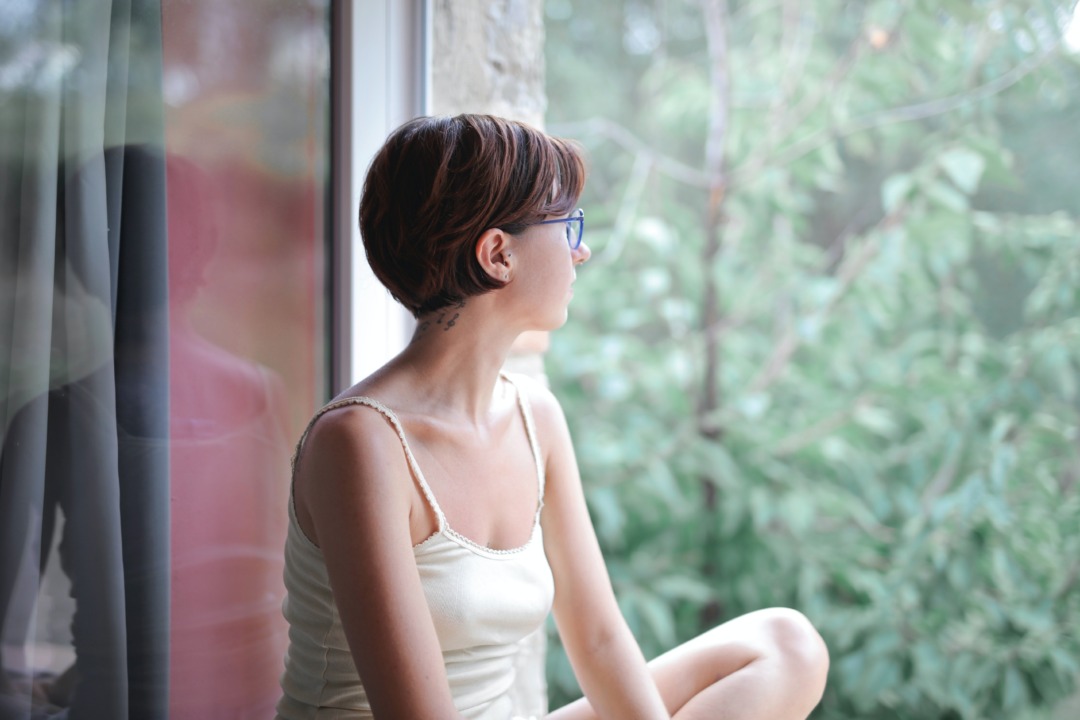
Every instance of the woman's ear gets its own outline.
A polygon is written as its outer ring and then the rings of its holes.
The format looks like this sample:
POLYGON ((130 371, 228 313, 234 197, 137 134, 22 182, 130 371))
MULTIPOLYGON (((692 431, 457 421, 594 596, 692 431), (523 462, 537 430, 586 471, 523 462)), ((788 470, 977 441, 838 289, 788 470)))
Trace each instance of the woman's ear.
POLYGON ((511 249, 512 241, 512 236, 499 228, 493 228, 484 232, 476 242, 476 256, 480 265, 492 278, 505 282, 509 281, 513 273, 514 265, 511 249))

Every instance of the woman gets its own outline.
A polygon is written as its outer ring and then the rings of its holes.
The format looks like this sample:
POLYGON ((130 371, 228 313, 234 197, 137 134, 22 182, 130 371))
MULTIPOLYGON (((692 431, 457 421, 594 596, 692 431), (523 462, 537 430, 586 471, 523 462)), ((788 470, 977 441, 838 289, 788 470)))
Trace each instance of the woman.
POLYGON ((821 697, 827 668, 826 648, 807 620, 792 610, 768 610, 734 619, 647 664, 618 609, 588 514, 567 426, 556 399, 540 385, 500 372, 516 337, 527 330, 552 330, 565 323, 577 267, 591 255, 581 240, 583 218, 574 210, 584 184, 584 168, 577 146, 518 123, 486 115, 412 120, 392 134, 370 167, 361 202, 360 223, 370 264, 381 281, 419 320, 407 349, 317 413, 297 449, 286 556, 286 615, 291 625, 279 718, 509 719, 516 715, 510 696, 517 642, 543 623, 549 608, 586 697, 547 716, 561 720, 584 718, 805 718, 821 697))

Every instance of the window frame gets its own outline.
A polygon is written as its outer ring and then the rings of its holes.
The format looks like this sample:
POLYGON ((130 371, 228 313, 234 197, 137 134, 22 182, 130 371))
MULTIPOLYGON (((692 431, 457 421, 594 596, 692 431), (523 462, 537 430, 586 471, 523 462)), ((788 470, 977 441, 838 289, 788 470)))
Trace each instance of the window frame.
POLYGON ((333 3, 331 19, 331 136, 330 249, 328 255, 329 396, 335 395, 372 372, 405 346, 414 326, 413 317, 386 292, 366 263, 358 227, 359 198, 369 161, 392 130, 409 119, 427 113, 430 103, 431 0, 382 0, 378 2, 333 3))

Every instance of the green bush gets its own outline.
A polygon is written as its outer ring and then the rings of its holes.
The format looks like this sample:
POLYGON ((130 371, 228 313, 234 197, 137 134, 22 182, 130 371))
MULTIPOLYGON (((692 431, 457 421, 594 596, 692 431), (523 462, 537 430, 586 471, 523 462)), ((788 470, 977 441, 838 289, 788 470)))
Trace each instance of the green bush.
MULTIPOLYGON (((709 36, 698 2, 594 3, 547 0, 549 130, 578 137, 590 152, 591 178, 583 203, 593 260, 580 271, 570 323, 555 335, 547 366, 574 433, 589 503, 624 613, 650 656, 720 620, 765 606, 793 605, 814 620, 830 648, 833 668, 819 718, 1047 718, 1080 678, 1080 207, 1080 170, 1059 155, 1080 159, 1080 62, 1061 41, 1071 2, 891 2, 729 3, 723 37, 709 36), (726 120, 722 192, 708 192, 709 168, 702 163, 717 116, 726 120), (711 67, 707 48, 726 40, 728 68, 711 67), (721 74, 730 82, 730 95, 715 100, 712 89, 721 74)), ((571 670, 556 640, 548 658, 554 706, 578 694, 571 670)))

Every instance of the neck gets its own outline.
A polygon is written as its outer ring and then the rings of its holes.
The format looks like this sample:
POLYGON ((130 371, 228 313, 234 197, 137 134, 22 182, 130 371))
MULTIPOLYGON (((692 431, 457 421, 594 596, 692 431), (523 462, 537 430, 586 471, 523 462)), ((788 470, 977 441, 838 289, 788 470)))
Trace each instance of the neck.
POLYGON ((494 294, 469 299, 465 306, 448 308, 421 317, 410 343, 386 368, 396 370, 420 410, 428 414, 454 417, 458 421, 480 425, 486 422, 491 410, 500 372, 521 329, 505 327, 500 320, 500 314, 487 307, 494 301, 494 294))

